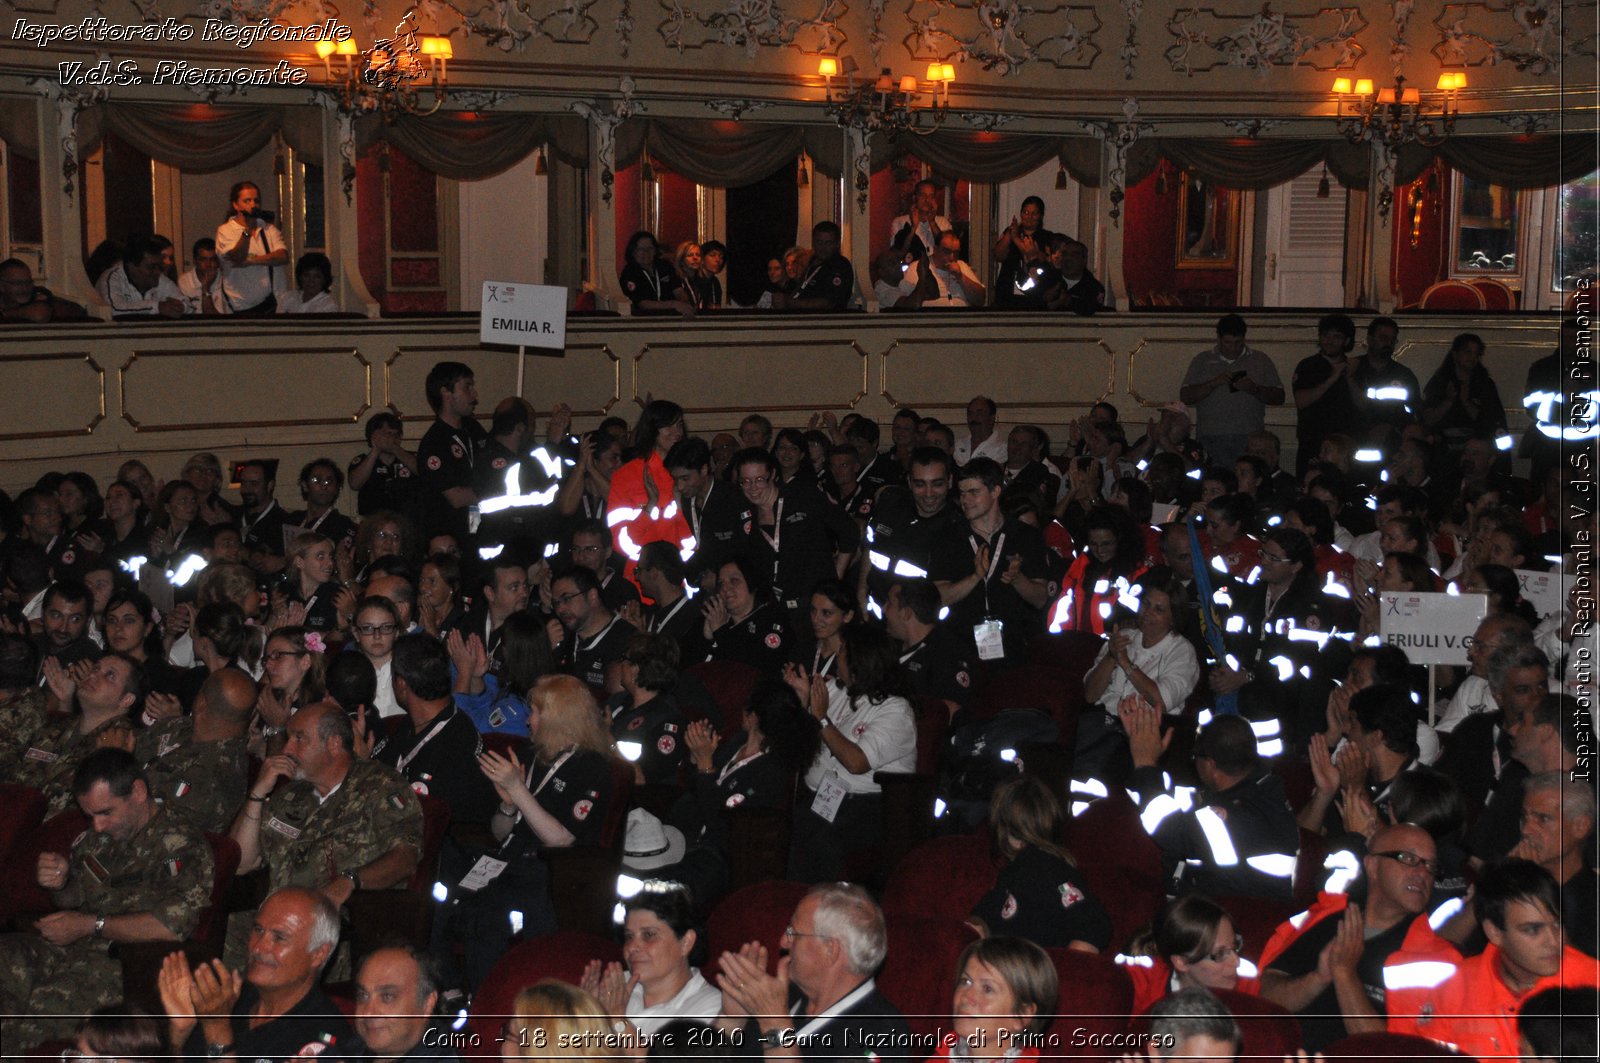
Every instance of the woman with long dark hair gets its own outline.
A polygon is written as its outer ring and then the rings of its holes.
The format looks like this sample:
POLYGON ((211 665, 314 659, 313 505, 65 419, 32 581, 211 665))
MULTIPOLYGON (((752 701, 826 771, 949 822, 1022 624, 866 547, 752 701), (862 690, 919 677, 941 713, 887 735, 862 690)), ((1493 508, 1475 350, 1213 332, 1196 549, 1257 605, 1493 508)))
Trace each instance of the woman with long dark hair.
POLYGON ((1482 363, 1486 346, 1477 334, 1464 333, 1455 337, 1445 359, 1423 388, 1421 417, 1424 424, 1439 436, 1447 450, 1457 455, 1464 449, 1468 439, 1476 437, 1492 437, 1505 432, 1506 420, 1501 398, 1491 376, 1482 363))
POLYGON ((695 308, 684 288, 684 284, 668 262, 660 256, 658 244, 652 232, 641 230, 632 234, 627 243, 619 279, 624 295, 629 299, 634 312, 675 312, 686 318, 695 316, 695 308))
POLYGON ((627 559, 623 574, 631 580, 640 549, 648 542, 664 540, 680 545, 692 537, 692 530, 676 499, 672 475, 665 465, 665 456, 687 433, 682 407, 668 400, 656 399, 647 403, 633 429, 629 459, 610 477, 605 516, 616 550, 627 559))

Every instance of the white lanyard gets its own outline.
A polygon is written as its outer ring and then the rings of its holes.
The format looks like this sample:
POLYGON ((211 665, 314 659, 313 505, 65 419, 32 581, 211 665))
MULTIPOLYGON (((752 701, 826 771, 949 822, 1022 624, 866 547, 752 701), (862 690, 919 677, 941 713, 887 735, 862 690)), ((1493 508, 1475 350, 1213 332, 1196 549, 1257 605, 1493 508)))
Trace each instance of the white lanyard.
POLYGON ((824 658, 819 644, 815 651, 812 671, 813 675, 828 675, 837 660, 837 653, 831 654, 824 658))
POLYGON ((716 784, 720 787, 729 776, 765 754, 765 750, 758 750, 755 754, 743 759, 733 758, 722 768, 717 777, 716 784))
POLYGON ((784 500, 780 498, 775 506, 773 530, 770 536, 759 522, 759 513, 757 517, 757 527, 764 540, 769 544, 775 554, 779 552, 780 546, 781 530, 784 500))
POLYGON ((899 662, 902 666, 918 654, 925 646, 927 642, 923 641, 918 643, 898 658, 899 662))
POLYGON ((812 281, 820 272, 824 264, 818 264, 809 271, 802 281, 800 288, 802 292, 809 287, 812 281))
MULTIPOLYGON (((991 560, 983 581, 986 587, 989 580, 992 579, 1002 556, 1006 534, 1002 532, 992 550, 991 560)), ((975 556, 979 553, 980 546, 980 540, 974 535, 969 534, 969 541, 975 556)))
MULTIPOLYGON (((577 646, 578 652, 589 652, 594 650, 620 619, 620 614, 614 614, 610 622, 585 645, 581 644, 577 646)), ((574 639, 578 637, 574 631, 574 639)))
POLYGON ((257 526, 276 506, 276 501, 274 498, 261 512, 255 519, 243 523, 241 534, 241 539, 247 539, 253 528, 257 526))
POLYGON ((463 441, 459 435, 453 432, 451 435, 452 440, 461 447, 467 460, 470 465, 474 463, 475 457, 475 449, 471 441, 470 434, 467 441, 463 441))
POLYGON ((688 595, 683 595, 664 615, 651 617, 648 627, 649 632, 657 632, 663 630, 672 619, 689 601, 688 595))
POLYGON ((439 718, 405 756, 399 758, 395 766, 397 772, 403 773, 408 765, 413 761, 427 743, 437 735, 455 714, 456 709, 452 705, 448 712, 442 712, 439 718))
POLYGON ((321 526, 327 518, 333 511, 331 507, 323 513, 316 521, 307 526, 309 531, 315 531, 319 530, 321 526))
MULTIPOLYGON (((576 750, 575 746, 566 749, 551 766, 537 787, 531 787, 533 772, 537 764, 530 763, 524 781, 525 785, 530 786, 530 795, 536 798, 545 786, 576 750)), ((524 819, 520 808, 512 819, 512 830, 524 819)), ((508 833, 507 842, 512 835, 508 833)))

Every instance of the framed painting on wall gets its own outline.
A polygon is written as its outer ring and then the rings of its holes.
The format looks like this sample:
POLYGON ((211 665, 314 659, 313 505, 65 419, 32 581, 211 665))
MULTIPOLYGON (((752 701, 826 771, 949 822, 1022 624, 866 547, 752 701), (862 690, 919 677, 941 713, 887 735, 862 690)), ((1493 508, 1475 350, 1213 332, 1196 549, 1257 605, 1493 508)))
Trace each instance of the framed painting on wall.
POLYGON ((1239 192, 1185 170, 1180 177, 1179 201, 1175 267, 1179 269, 1235 270, 1239 263, 1239 192))

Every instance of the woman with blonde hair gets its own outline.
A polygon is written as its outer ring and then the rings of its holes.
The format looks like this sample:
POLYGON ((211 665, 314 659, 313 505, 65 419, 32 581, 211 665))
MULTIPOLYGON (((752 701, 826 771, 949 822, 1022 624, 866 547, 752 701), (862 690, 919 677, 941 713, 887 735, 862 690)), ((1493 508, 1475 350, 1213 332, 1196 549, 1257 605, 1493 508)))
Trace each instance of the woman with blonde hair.
POLYGON ((593 996, 578 987, 556 979, 545 979, 520 991, 515 999, 504 1033, 502 1059, 552 1058, 573 1059, 616 1059, 624 1055, 613 1034, 605 1010, 593 996))
POLYGON ((617 760, 600 711, 587 685, 571 675, 547 675, 536 681, 529 695, 529 740, 520 757, 515 751, 503 756, 487 748, 479 757, 479 768, 494 786, 501 802, 489 825, 501 846, 495 857, 508 863, 506 869, 481 891, 461 897, 450 936, 465 943, 462 976, 466 988, 475 989, 518 932, 532 938, 558 929, 550 894, 548 869, 541 855, 547 849, 600 844, 613 796, 615 763, 631 774, 631 767, 617 760), (511 913, 521 913, 515 928, 511 913))
POLYGON ((322 632, 340 630, 348 626, 354 603, 354 595, 336 581, 335 543, 330 539, 316 532, 305 532, 295 536, 286 561, 287 580, 284 586, 286 603, 303 606, 304 618, 299 622, 309 629, 322 632), (340 607, 340 598, 348 598, 342 611, 340 607))
MULTIPOLYGON (((262 619, 263 597, 253 572, 245 565, 233 563, 214 563, 202 570, 196 582, 195 602, 179 604, 165 618, 163 630, 169 662, 179 668, 191 668, 200 662, 195 652, 192 628, 199 610, 216 603, 231 603, 238 606, 247 623, 256 624, 262 619)), ((256 674, 260 639, 247 639, 241 653, 252 674, 256 674)))
POLYGON ((1071 853, 1057 841, 1066 822, 1066 812, 1050 787, 1035 775, 1019 775, 998 785, 992 794, 988 818, 989 836, 996 855, 1004 864, 993 887, 976 905, 970 919, 988 934, 1021 937, 1047 948, 1067 947, 1096 953, 1109 945, 1112 929, 1107 913, 1090 891, 1071 853))

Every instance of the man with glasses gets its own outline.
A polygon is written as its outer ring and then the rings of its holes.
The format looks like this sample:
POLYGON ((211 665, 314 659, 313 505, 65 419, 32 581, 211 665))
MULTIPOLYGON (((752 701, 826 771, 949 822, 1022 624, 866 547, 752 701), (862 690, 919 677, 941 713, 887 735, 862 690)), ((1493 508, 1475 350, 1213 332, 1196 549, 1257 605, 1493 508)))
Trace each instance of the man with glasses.
POLYGON ((745 1034, 745 1044, 758 1043, 765 1057, 825 1060, 905 1056, 909 1029, 899 1010, 879 992, 872 977, 887 953, 887 933, 882 910, 862 887, 844 882, 815 885, 800 902, 782 939, 788 957, 769 975, 767 948, 754 940, 720 957, 718 984, 722 992, 722 1010, 715 1023, 720 1030, 745 1034))
POLYGON ((575 567, 553 580, 551 587, 552 605, 559 631, 552 625, 551 640, 559 667, 596 689, 613 689, 615 685, 607 680, 612 666, 619 666, 637 629, 606 606, 601 597, 599 583, 592 571, 582 567, 575 567))
POLYGON ((1435 843, 1426 830, 1410 825, 1395 825, 1374 834, 1362 865, 1367 887, 1365 904, 1353 903, 1345 893, 1325 892, 1314 907, 1280 926, 1261 954, 1261 996, 1299 1014, 1307 1052, 1320 1051, 1333 1041, 1350 1034, 1383 1032, 1386 1008, 1391 1017, 1407 995, 1450 976, 1461 957, 1452 946, 1434 933, 1428 918, 1429 901, 1439 868, 1435 843))
MULTIPOLYGON (((305 706, 287 720, 285 749, 265 760, 229 833, 241 850, 240 874, 266 866, 271 889, 296 886, 316 891, 339 907, 358 889, 382 889, 403 886, 414 870, 422 850, 422 812, 408 781, 386 765, 356 756, 351 721, 339 704, 330 700, 305 706)), ((232 967, 242 965, 254 913, 242 912, 230 916, 226 954, 232 967)))
POLYGON ((574 566, 588 570, 593 574, 598 584, 602 601, 609 610, 615 612, 629 602, 639 602, 639 590, 633 582, 621 574, 621 558, 615 554, 611 536, 604 523, 597 519, 583 521, 571 535, 570 560, 574 566))
POLYGON ((335 508, 344 483, 344 474, 331 458, 317 458, 303 467, 299 476, 300 493, 308 508, 287 518, 290 523, 322 535, 340 547, 353 542, 356 530, 355 523, 335 508))
POLYGON ((395 701, 406 714, 392 734, 380 740, 372 750, 372 759, 393 768, 408 781, 415 792, 440 799, 450 807, 452 824, 486 825, 498 802, 492 785, 477 767, 477 757, 484 751, 481 737, 470 717, 456 707, 452 694, 451 662, 443 643, 428 634, 405 634, 394 641, 391 677, 395 701))

